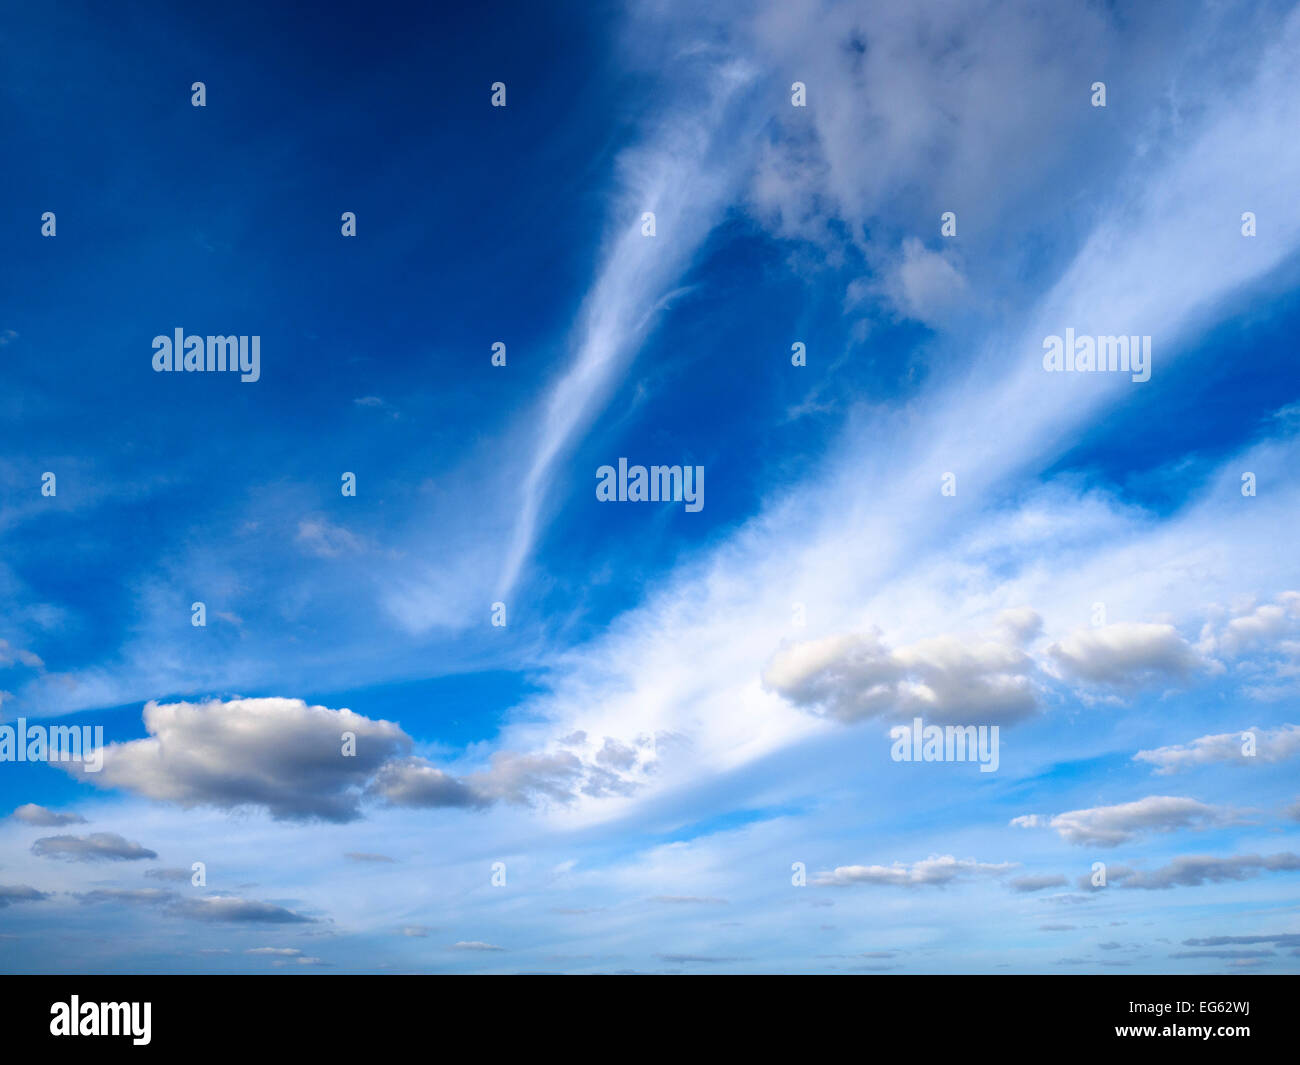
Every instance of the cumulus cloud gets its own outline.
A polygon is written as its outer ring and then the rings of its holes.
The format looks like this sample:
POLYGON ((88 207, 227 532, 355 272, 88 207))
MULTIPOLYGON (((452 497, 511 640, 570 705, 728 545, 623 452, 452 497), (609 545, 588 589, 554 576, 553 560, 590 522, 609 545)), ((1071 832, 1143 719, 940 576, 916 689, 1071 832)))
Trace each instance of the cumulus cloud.
POLYGON ((1094 684, 1122 688, 1185 678, 1199 666, 1200 658, 1172 625, 1124 622, 1114 624, 1077 630, 1060 642, 1052 645, 1048 652, 1062 673, 1068 677, 1094 684))
POLYGON ((458 941, 447 948, 452 950, 469 951, 494 952, 505 950, 504 948, 493 944, 482 941, 458 941))
POLYGON ((468 807, 485 805, 485 801, 462 781, 434 766, 423 758, 413 756, 395 760, 382 765, 369 785, 369 792, 396 806, 419 807, 468 807))
POLYGON ((910 864, 895 862, 889 866, 841 866, 828 873, 821 873, 815 880, 816 884, 842 886, 860 883, 912 887, 921 886, 942 886, 958 880, 979 877, 995 877, 1017 867, 1018 863, 983 863, 970 859, 957 859, 951 855, 943 856, 932 855, 928 858, 910 864))
POLYGON ((85 818, 72 812, 64 813, 59 813, 33 803, 27 803, 16 808, 11 816, 15 819, 31 825, 43 827, 59 827, 71 824, 79 824, 86 823, 85 818))
POLYGON ((39 838, 31 847, 32 853, 38 856, 70 861, 124 861, 154 859, 158 857, 157 853, 114 833, 95 833, 85 836, 63 835, 39 838))
POLYGON ((245 807, 264 807, 275 819, 344 822, 361 817, 361 800, 371 797, 395 806, 483 808, 499 802, 532 805, 544 800, 567 804, 580 795, 628 794, 637 784, 633 776, 655 759, 653 740, 634 748, 610 737, 587 758, 567 749, 526 753, 503 750, 493 753, 487 769, 458 777, 409 752, 414 742, 396 723, 368 718, 349 710, 307 705, 303 700, 273 697, 146 705, 143 716, 148 738, 105 746, 102 771, 90 774, 77 762, 58 763, 61 768, 98 787, 119 788, 186 807, 206 805, 229 810, 245 807))
POLYGON ((359 800, 366 781, 390 758, 408 750, 412 740, 393 722, 369 719, 350 710, 308 705, 301 699, 261 698, 166 704, 149 702, 142 712, 148 738, 106 745, 101 772, 88 773, 76 762, 60 763, 60 767, 99 787, 118 788, 185 806, 207 805, 228 810, 250 805, 265 807, 275 819, 345 821, 360 817, 359 800), (355 735, 355 755, 344 756, 344 732, 355 735))
POLYGON ((1034 664, 1020 645, 1034 630, 1038 622, 1036 613, 1012 612, 999 618, 998 628, 986 638, 962 638, 952 635, 934 636, 894 650, 886 646, 878 630, 789 644, 774 654, 763 674, 763 684, 796 705, 846 723, 879 716, 903 716, 918 713, 940 723, 1008 723, 1032 714, 1037 701, 1030 678, 1034 664))
POLYGON ((962 300, 966 292, 967 284, 951 253, 928 250, 918 238, 908 236, 903 243, 900 259, 889 268, 883 288, 887 300, 897 313, 929 325, 940 324, 962 300))
POLYGON ((1154 765, 1158 775, 1167 775, 1195 766, 1220 763, 1244 766, 1258 763, 1276 763, 1300 755, 1300 725, 1286 724, 1269 731, 1253 727, 1238 733, 1225 733, 1202 736, 1185 745, 1173 745, 1138 752, 1133 759, 1154 765), (1253 749, 1253 754, 1245 753, 1253 749))
POLYGON ((467 776, 467 782, 477 794, 487 801, 503 800, 521 804, 529 803, 538 794, 563 803, 570 798, 583 773, 583 764, 577 756, 567 751, 535 754, 521 754, 504 751, 492 755, 490 771, 467 776))
POLYGON ((1111 847, 1126 842, 1144 832, 1167 832, 1182 828, 1201 828, 1233 822, 1236 816, 1229 811, 1207 805, 1188 797, 1150 796, 1137 801, 1110 806, 1081 809, 1052 816, 1026 815, 1012 819, 1010 824, 1027 828, 1049 827, 1057 831, 1061 838, 1071 843, 1111 847))
POLYGON ((1287 650, 1284 638, 1300 629, 1300 592, 1289 590, 1277 596, 1274 602, 1257 605, 1234 612, 1227 619, 1208 622, 1202 632, 1200 646, 1204 652, 1234 658, 1251 651, 1287 650))

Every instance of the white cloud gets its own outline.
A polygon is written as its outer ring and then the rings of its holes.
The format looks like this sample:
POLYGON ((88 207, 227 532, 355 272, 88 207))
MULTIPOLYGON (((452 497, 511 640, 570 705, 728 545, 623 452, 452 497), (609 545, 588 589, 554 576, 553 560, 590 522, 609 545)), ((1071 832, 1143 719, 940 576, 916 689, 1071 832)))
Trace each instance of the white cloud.
POLYGON ((657 757, 653 737, 633 747, 606 736, 602 747, 586 740, 581 754, 568 749, 528 752, 497 750, 490 755, 487 768, 457 776, 410 752, 413 742, 397 723, 367 718, 350 710, 307 705, 303 700, 273 697, 145 705, 143 716, 148 738, 104 746, 102 770, 91 773, 82 762, 59 762, 59 767, 98 787, 124 789, 156 800, 230 810, 260 806, 277 819, 345 822, 362 816, 361 800, 368 797, 396 806, 481 808, 500 802, 529 805, 542 801, 570 803, 578 796, 629 795, 646 777, 657 757))
POLYGON ((1201 828, 1230 823, 1237 819, 1234 813, 1184 797, 1150 796, 1137 801, 1116 805, 1075 810, 1045 818, 1039 815, 1030 815, 1014 818, 1011 824, 1026 828, 1051 827, 1067 842, 1110 847, 1130 841, 1145 832, 1168 832, 1183 828, 1201 828))
POLYGON ((300 699, 262 698, 146 705, 142 714, 148 738, 105 745, 102 770, 88 773, 76 762, 60 763, 60 767, 99 787, 124 789, 152 798, 188 806, 209 805, 227 809, 262 805, 278 818, 344 821, 359 816, 359 790, 383 763, 409 749, 411 740, 394 722, 372 720, 349 710, 310 706, 300 699), (355 736, 355 755, 345 755, 345 732, 355 736))
POLYGON ((1201 664, 1194 651, 1172 625, 1128 622, 1120 622, 1094 628, 1081 628, 1050 647, 1049 653, 1066 676, 1091 683, 1122 688, 1185 678, 1201 664))
POLYGON ((85 818, 73 812, 61 813, 53 811, 34 803, 27 803, 16 808, 11 816, 15 819, 31 825, 46 827, 56 827, 72 824, 85 823, 85 818))
POLYGON ((952 253, 931 251, 915 238, 907 238, 903 243, 901 260, 892 266, 884 285, 884 292, 894 309, 905 316, 929 324, 936 324, 945 320, 949 313, 963 301, 968 283, 954 263, 952 253))
POLYGON ((1156 766, 1156 774, 1165 775, 1196 766, 1220 763, 1247 766, 1258 763, 1276 763, 1300 755, 1300 725, 1286 724, 1272 730, 1251 728, 1238 733, 1225 733, 1202 736, 1185 745, 1174 745, 1139 751, 1133 758, 1156 766), (1250 756, 1245 752, 1253 747, 1255 753, 1250 756))
POLYGON ((984 863, 969 859, 958 859, 950 855, 932 857, 909 864, 895 862, 889 866, 841 866, 828 873, 820 874, 814 881, 819 884, 842 886, 859 883, 910 887, 945 885, 961 879, 976 877, 997 877, 1017 867, 1017 863, 984 863))
POLYGON ((863 634, 827 637, 788 645, 775 654, 763 673, 763 684, 798 705, 846 722, 884 715, 923 713, 938 722, 1013 722, 1033 712, 1036 697, 1029 678, 1034 665, 1018 643, 1037 627, 1037 614, 1022 611, 1010 615, 1011 628, 1002 628, 995 638, 978 639, 944 635, 921 640, 897 650, 889 650, 877 629, 863 634))

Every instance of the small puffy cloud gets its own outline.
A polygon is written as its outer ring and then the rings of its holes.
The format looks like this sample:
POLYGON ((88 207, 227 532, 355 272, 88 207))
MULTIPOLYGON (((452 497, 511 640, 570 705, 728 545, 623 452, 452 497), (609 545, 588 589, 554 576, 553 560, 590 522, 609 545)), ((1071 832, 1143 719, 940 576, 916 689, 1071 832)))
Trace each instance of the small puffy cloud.
POLYGON ((1069 678, 1094 684, 1120 688, 1131 688, 1147 684, 1184 678, 1200 666, 1201 662, 1195 652, 1172 625, 1126 622, 1077 630, 1063 640, 1050 646, 1048 653, 1060 671, 1069 678))
POLYGON ((1272 730, 1251 728, 1239 733, 1223 733, 1203 736, 1186 745, 1175 745, 1140 751, 1134 756, 1135 760, 1147 762, 1155 766, 1157 774, 1166 775, 1195 766, 1219 763, 1244 766, 1256 763, 1276 763, 1300 755, 1300 726, 1287 724, 1272 730))
POLYGON ((519 804, 529 804, 537 794, 561 802, 569 801, 583 774, 583 764, 578 757, 567 751, 532 754, 523 754, 503 751, 494 753, 489 771, 468 776, 467 782, 477 794, 490 801, 503 800, 519 804))
POLYGON ((1300 620, 1300 592, 1288 591, 1278 596, 1276 601, 1256 606, 1244 611, 1238 611, 1224 623, 1208 623, 1202 633, 1201 646, 1206 653, 1220 654, 1232 659, 1254 650, 1273 651, 1285 644, 1283 637, 1295 631, 1300 620))
POLYGON ((16 808, 11 816, 15 819, 31 825, 42 827, 59 827, 71 824, 81 824, 86 823, 86 819, 74 813, 59 813, 33 803, 27 803, 16 808))
POLYGON ((900 258, 888 267, 883 286, 883 294, 894 310, 902 316, 933 326, 941 324, 965 299, 967 288, 966 280, 956 265, 952 252, 931 251, 916 237, 908 237, 903 241, 900 258))
POLYGON ((1229 621, 1219 643, 1220 648, 1229 654, 1236 654, 1256 644, 1282 634, 1287 628, 1288 612, 1281 604, 1266 604, 1243 616, 1237 617, 1229 621))
POLYGON ((1037 701, 1030 677, 1035 666, 1020 644, 1036 630, 1039 617, 1029 610, 1000 614, 998 628, 986 637, 968 638, 942 634, 895 650, 886 646, 877 630, 788 644, 773 656, 763 674, 763 684, 799 707, 848 723, 874 717, 922 714, 938 723, 1008 723, 1032 714, 1037 701))
POLYGON ((302 951, 297 948, 273 947, 248 948, 245 953, 251 955, 295 957, 301 955, 302 951))
POLYGON ((299 523, 296 540, 308 552, 321 558, 334 558, 342 555, 359 553, 364 547, 363 541, 354 534, 343 528, 321 520, 304 520, 299 523))
POLYGON ((157 853, 114 833, 95 833, 85 836, 61 835, 37 839, 31 847, 32 853, 38 856, 70 861, 124 861, 154 859, 158 857, 157 853))
POLYGON ((396 759, 382 767, 370 785, 369 792, 395 806, 418 807, 462 807, 481 808, 500 802, 533 806, 543 799, 566 805, 581 794, 597 797, 612 794, 628 794, 636 785, 618 766, 635 767, 635 761, 624 756, 635 751, 608 739, 597 754, 597 762, 587 762, 569 750, 529 753, 498 751, 492 755, 488 769, 456 778, 419 757, 396 759), (602 753, 606 764, 598 764, 602 753))
POLYGON ((0 884, 0 909, 19 902, 40 901, 50 897, 49 893, 39 891, 27 885, 8 885, 0 884))
POLYGON ((59 767, 95 786, 121 789, 187 807, 201 805, 230 810, 246 807, 264 807, 275 819, 344 822, 360 817, 363 798, 377 799, 396 806, 482 808, 497 802, 531 805, 544 798, 565 804, 580 795, 626 794, 636 785, 621 767, 640 768, 635 749, 607 737, 594 762, 565 749, 537 753, 495 752, 487 769, 458 778, 409 752, 414 742, 396 723, 368 718, 349 710, 307 705, 303 700, 273 697, 146 705, 143 716, 148 738, 105 746, 102 770, 91 774, 78 762, 59 763, 59 767))
POLYGON ((76 761, 58 765, 95 786, 124 789, 153 799, 171 801, 186 807, 205 805, 229 810, 248 806, 265 807, 275 819, 345 821, 360 817, 359 800, 366 781, 389 759, 408 750, 412 740, 393 722, 369 719, 350 710, 308 705, 301 699, 259 698, 170 704, 148 703, 142 712, 148 738, 104 746, 102 771, 89 774, 76 761), (355 755, 345 756, 343 733, 355 735, 355 755))
POLYGON ((463 782, 421 758, 414 756, 393 760, 380 767, 369 787, 370 793, 396 806, 424 808, 447 807, 470 807, 486 805, 484 800, 463 782))
POLYGON ((872 884, 910 887, 925 886, 942 886, 961 879, 999 876, 1017 867, 1017 863, 983 863, 970 859, 957 859, 951 855, 931 857, 911 864, 896 862, 889 866, 841 866, 828 873, 819 874, 815 882, 824 885, 845 886, 853 884, 872 884))
POLYGON ((1134 802, 1072 811, 1045 818, 1040 815, 1028 815, 1012 819, 1011 824, 1027 828, 1049 827, 1057 831, 1061 838, 1071 843, 1111 847, 1126 842, 1144 832, 1167 832, 1182 828, 1200 828, 1232 822, 1236 818, 1232 813, 1186 797, 1150 796, 1134 802))
POLYGON ((901 671, 875 631, 864 635, 842 635, 795 643, 782 649, 772 658, 763 674, 763 684, 801 708, 814 709, 840 721, 849 722, 885 714, 896 704, 901 671))
POLYGON ((460 941, 448 947, 449 950, 469 951, 492 952, 503 951, 505 948, 482 941, 460 941))
POLYGON ((367 863, 394 863, 395 859, 386 855, 376 853, 360 852, 345 852, 344 857, 354 862, 367 863))

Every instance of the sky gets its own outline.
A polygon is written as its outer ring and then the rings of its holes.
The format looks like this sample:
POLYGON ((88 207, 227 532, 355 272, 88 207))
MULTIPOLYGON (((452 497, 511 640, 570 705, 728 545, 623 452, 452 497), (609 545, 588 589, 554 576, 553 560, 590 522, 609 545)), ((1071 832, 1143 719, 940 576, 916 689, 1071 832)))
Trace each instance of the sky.
POLYGON ((268 5, 40 4, 0 20, 0 93, 7 161, 0 181, 0 971, 37 973, 1059 973, 1300 972, 1300 376, 1293 337, 1300 328, 1300 10, 1284 3, 776 2, 716 6, 648 0, 628 4, 320 5, 309 18, 268 5), (158 371, 159 345, 181 335, 257 338, 256 373, 158 371), (1065 370, 1050 360, 1052 344, 1118 336, 1150 353, 1144 369, 1065 370), (18 730, 103 729, 98 761, 16 760, 18 730), (902 758, 898 728, 978 731, 991 757, 902 758), (651 502, 616 487, 620 463, 690 470, 695 493, 651 502))

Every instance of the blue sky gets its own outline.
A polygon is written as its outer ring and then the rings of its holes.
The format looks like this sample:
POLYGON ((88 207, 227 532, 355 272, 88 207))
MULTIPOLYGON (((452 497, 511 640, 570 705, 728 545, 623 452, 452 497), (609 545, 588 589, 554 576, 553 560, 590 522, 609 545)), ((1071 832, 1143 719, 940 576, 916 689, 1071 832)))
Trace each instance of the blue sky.
POLYGON ((0 217, 0 723, 101 725, 108 747, 98 774, 74 765, 0 762, 0 958, 6 971, 167 972, 1293 972, 1300 968, 1300 580, 1293 543, 1300 496, 1299 211, 1300 15, 1290 5, 923 3, 760 3, 720 14, 688 4, 325 7, 311 19, 236 3, 211 12, 63 4, 10 15, 0 29, 0 97, 7 120, 0 217), (261 376, 153 372, 153 340, 175 331, 260 337, 261 376), (999 728, 999 766, 892 760, 890 728, 912 720, 999 728), (1151 336, 1151 375, 1047 373, 1043 340, 1065 333, 1151 336), (599 501, 597 469, 619 461, 704 468, 704 505, 599 501))

